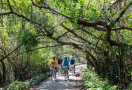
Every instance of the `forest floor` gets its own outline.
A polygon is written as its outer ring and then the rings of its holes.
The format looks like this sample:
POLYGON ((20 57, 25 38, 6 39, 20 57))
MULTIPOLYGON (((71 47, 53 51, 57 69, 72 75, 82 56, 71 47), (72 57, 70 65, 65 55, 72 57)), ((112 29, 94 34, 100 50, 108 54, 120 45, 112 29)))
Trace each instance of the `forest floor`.
POLYGON ((55 81, 52 82, 51 79, 51 77, 48 78, 40 84, 36 86, 35 85, 32 89, 31 87, 30 90, 86 90, 79 85, 83 84, 83 80, 80 76, 81 71, 84 65, 79 65, 77 66, 76 67, 76 71, 74 75, 73 74, 69 72, 69 79, 65 81, 64 79, 64 75, 63 74, 60 76, 57 75, 57 79, 56 77, 55 81))

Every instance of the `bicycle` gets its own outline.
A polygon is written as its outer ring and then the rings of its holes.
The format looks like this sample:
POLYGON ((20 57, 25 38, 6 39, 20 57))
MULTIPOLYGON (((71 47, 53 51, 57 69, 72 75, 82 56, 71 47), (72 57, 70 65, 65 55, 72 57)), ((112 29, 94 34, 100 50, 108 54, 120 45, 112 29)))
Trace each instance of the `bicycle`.
POLYGON ((53 77, 55 80, 55 74, 54 70, 55 72, 55 67, 51 67, 50 71, 51 69, 51 80, 53 83, 53 77))
POLYGON ((71 69, 72 76, 74 73, 74 65, 70 65, 71 69))
POLYGON ((65 78, 65 82, 67 79, 67 74, 68 66, 63 66, 65 78))
POLYGON ((61 65, 58 65, 58 76, 62 75, 61 74, 61 65))

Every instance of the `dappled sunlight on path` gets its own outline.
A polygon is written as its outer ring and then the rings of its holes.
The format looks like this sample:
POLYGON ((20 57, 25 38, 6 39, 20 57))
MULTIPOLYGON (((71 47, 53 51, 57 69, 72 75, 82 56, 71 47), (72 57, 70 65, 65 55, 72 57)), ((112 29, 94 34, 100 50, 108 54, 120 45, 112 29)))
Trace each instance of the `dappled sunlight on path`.
POLYGON ((65 81, 63 73, 61 76, 56 75, 58 76, 57 77, 52 83, 51 78, 48 78, 45 82, 45 83, 41 85, 41 86, 36 89, 37 90, 79 90, 78 87, 79 89, 78 82, 82 82, 82 78, 76 75, 81 71, 79 70, 81 70, 83 65, 78 65, 80 66, 76 66, 76 74, 72 75, 74 74, 69 73, 69 79, 65 81))

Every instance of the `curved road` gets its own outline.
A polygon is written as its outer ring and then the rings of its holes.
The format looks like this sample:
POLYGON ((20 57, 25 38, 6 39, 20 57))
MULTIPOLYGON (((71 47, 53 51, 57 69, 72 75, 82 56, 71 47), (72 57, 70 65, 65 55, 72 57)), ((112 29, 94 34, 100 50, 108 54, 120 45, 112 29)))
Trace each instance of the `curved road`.
POLYGON ((76 72, 73 76, 70 72, 69 75, 69 80, 65 81, 64 76, 65 75, 58 76, 58 74, 56 80, 52 82, 51 79, 52 78, 49 78, 45 81, 44 82, 42 85, 35 89, 38 90, 80 90, 81 88, 82 87, 78 86, 82 84, 82 79, 79 75, 80 72, 83 66, 84 65, 79 65, 74 68, 76 68, 76 72))

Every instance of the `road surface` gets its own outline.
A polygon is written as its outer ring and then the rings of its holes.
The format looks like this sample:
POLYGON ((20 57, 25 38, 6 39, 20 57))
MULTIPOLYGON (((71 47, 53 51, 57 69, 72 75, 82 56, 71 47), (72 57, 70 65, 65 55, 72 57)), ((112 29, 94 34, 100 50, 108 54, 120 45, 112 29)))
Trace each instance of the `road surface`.
POLYGON ((61 76, 56 75, 58 76, 57 77, 56 80, 52 82, 51 79, 51 77, 50 77, 45 81, 44 82, 44 83, 34 90, 79 90, 82 88, 80 86, 82 83, 83 82, 81 77, 79 75, 80 72, 83 66, 84 65, 79 65, 75 67, 76 69, 76 71, 74 75, 69 72, 69 80, 65 81, 63 73, 61 76))

